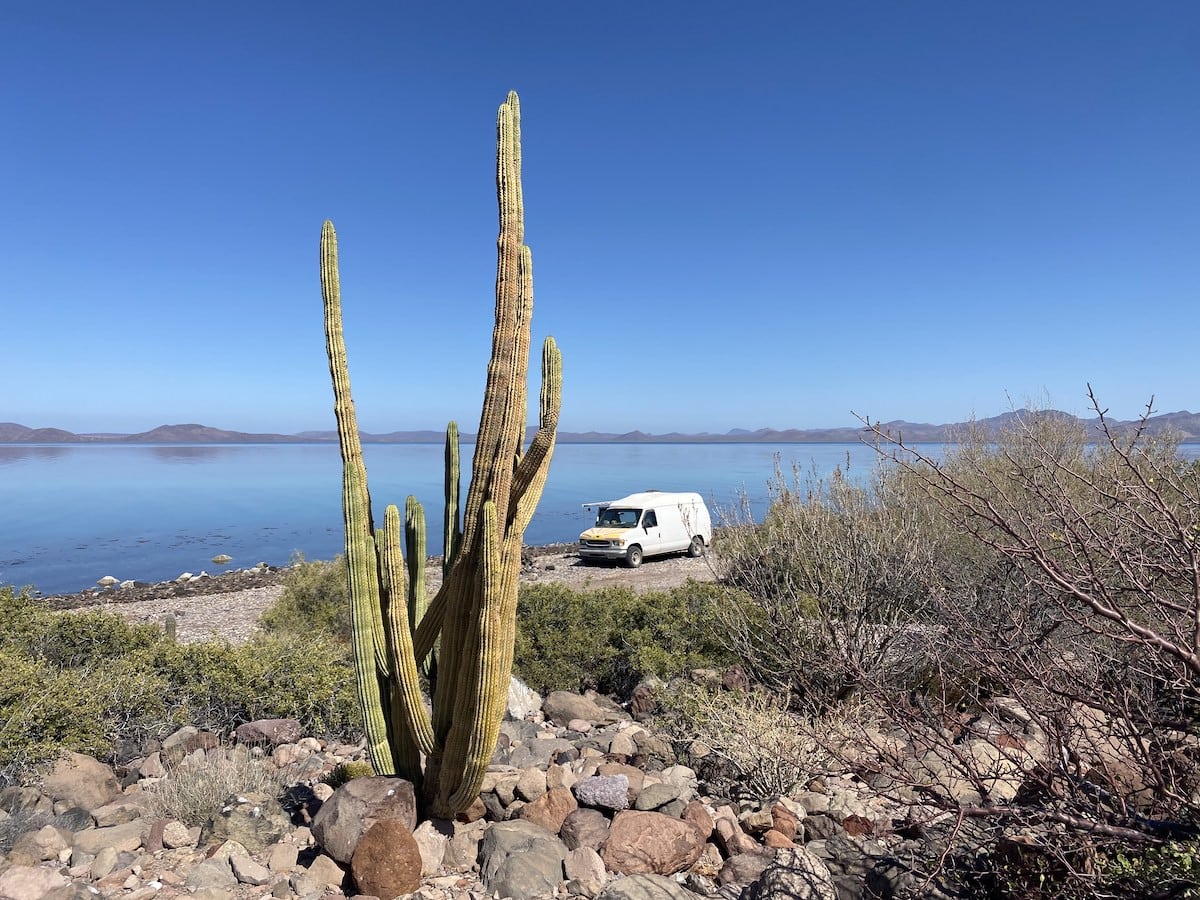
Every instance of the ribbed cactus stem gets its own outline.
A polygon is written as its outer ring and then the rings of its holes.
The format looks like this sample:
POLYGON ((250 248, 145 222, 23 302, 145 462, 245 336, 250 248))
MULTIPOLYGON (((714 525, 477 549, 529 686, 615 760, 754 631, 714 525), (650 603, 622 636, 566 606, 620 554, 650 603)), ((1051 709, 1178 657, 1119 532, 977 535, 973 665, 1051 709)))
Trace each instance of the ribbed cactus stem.
POLYGON ((368 756, 378 774, 393 774, 394 768, 385 714, 386 674, 377 669, 374 638, 381 626, 380 577, 365 467, 352 397, 342 322, 337 240, 332 221, 323 224, 320 246, 321 281, 325 318, 326 346, 334 392, 334 408, 343 465, 343 506, 351 613, 352 644, 357 676, 356 680, 366 733, 368 756))
POLYGON ((399 513, 389 506, 382 540, 375 539, 346 365, 337 277, 336 240, 328 222, 322 234, 322 284, 326 307, 326 333, 343 461, 343 490, 355 662, 372 763, 378 772, 415 771, 418 749, 426 755, 424 797, 435 816, 450 818, 474 801, 495 747, 504 711, 513 654, 522 537, 542 492, 553 453, 561 397, 562 359, 552 339, 544 344, 537 434, 524 452, 533 295, 532 256, 524 240, 519 101, 511 92, 497 116, 497 190, 500 229, 497 244, 495 324, 470 481, 465 502, 460 504, 458 434, 455 422, 447 427, 443 584, 422 615, 425 518, 414 497, 406 504, 408 579, 399 558, 399 513), (431 718, 421 701, 416 665, 441 640, 431 718), (401 601, 406 586, 411 604, 401 601))

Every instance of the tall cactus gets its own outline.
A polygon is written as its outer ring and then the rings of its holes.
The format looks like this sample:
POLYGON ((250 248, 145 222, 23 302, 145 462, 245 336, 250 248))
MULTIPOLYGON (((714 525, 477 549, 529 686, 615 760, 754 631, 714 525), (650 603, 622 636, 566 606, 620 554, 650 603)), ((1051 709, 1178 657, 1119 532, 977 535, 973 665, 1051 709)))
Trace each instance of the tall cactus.
MULTIPOLYGON (((420 782, 428 810, 435 816, 452 817, 475 799, 498 737, 512 664, 518 577, 523 536, 544 487, 554 447, 561 396, 561 357, 552 338, 544 342, 538 431, 524 448, 533 289, 531 255, 524 241, 518 97, 512 91, 498 112, 497 181, 500 226, 493 340, 470 483, 459 529, 457 426, 450 424, 446 449, 445 573, 442 586, 418 619, 420 604, 407 602, 424 594, 412 560, 406 576, 400 545, 399 511, 389 506, 382 538, 376 537, 350 385, 342 326, 336 238, 331 222, 324 223, 321 241, 321 277, 327 343, 343 467, 343 504, 350 583, 354 658, 371 762, 379 773, 399 773, 420 782), (419 690, 418 667, 439 640, 436 685, 429 714, 419 690), (420 754, 425 756, 425 770, 419 771, 420 754)), ((409 503, 410 520, 420 507, 409 503)))

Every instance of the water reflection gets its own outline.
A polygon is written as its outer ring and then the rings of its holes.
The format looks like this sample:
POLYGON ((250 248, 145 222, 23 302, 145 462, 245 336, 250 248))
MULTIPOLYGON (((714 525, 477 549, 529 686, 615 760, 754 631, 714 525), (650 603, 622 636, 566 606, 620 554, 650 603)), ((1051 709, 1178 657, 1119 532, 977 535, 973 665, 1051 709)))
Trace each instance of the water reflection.
POLYGON ((192 464, 212 461, 228 454, 233 448, 221 445, 161 445, 147 448, 156 459, 162 462, 192 464))
POLYGON ((52 459, 59 458, 70 452, 72 448, 61 446, 33 445, 0 445, 0 465, 9 465, 18 463, 31 458, 44 459, 52 459))

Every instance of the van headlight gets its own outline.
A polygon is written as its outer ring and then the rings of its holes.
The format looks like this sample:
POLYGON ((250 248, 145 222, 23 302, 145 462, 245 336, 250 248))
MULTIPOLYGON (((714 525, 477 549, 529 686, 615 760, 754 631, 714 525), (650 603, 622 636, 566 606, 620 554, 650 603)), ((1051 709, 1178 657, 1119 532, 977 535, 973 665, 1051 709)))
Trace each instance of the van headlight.
POLYGON ((612 545, 616 547, 624 547, 626 542, 625 539, 620 538, 616 538, 611 541, 612 545))

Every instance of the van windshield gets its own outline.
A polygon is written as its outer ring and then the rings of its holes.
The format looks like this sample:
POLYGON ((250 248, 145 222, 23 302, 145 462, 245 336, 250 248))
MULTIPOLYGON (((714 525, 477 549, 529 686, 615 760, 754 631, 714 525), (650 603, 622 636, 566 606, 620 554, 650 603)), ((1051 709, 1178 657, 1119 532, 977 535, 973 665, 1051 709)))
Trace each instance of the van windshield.
POLYGON ((640 517, 641 510, 637 509, 608 507, 600 511, 595 526, 602 527, 631 528, 636 526, 640 517))

